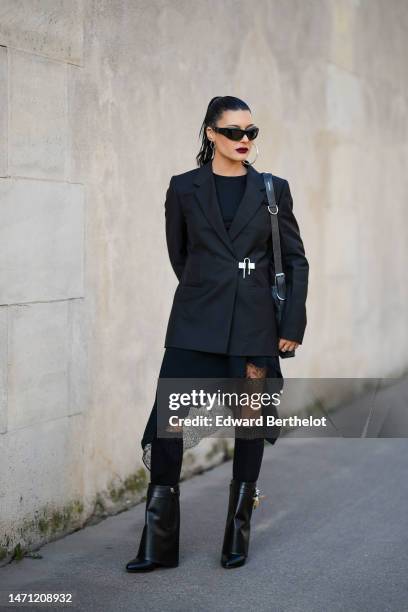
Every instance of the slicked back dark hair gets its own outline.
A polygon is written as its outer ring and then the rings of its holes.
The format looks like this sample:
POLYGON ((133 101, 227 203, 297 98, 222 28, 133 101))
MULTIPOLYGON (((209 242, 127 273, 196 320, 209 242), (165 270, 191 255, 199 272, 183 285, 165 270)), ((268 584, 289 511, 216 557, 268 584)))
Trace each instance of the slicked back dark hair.
POLYGON ((211 160, 213 155, 213 149, 210 141, 207 136, 206 131, 207 126, 215 127, 217 122, 226 110, 250 110, 249 106, 242 100, 236 97, 230 96, 216 96, 209 102, 204 120, 200 129, 199 136, 202 140, 200 150, 196 157, 197 165, 201 166, 211 160))

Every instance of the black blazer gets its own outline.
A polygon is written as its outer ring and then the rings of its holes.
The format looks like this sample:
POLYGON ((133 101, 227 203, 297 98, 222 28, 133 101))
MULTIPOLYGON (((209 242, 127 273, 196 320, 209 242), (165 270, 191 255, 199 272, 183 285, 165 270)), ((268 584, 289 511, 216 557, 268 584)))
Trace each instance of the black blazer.
MULTIPOLYGON (((267 209, 267 197, 262 175, 253 166, 248 166, 246 189, 229 230, 225 228, 219 205, 210 161, 200 167, 171 177, 165 200, 166 238, 170 261, 179 282, 175 292, 165 338, 165 347, 176 347, 236 355, 278 355, 278 339, 271 288, 274 271, 270 215, 267 209), (255 268, 245 273, 239 266, 246 256, 255 264, 255 268)), ((309 267, 296 219, 292 211, 293 204, 288 181, 273 174, 277 202, 283 266, 287 282, 287 297, 279 337, 302 343, 306 324, 306 303, 309 267)))

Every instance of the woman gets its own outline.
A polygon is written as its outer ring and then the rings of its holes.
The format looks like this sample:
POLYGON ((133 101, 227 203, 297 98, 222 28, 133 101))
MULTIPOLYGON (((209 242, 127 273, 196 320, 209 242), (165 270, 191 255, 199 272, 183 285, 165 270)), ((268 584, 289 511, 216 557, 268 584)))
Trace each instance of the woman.
MULTIPOLYGON (((210 102, 200 131, 202 146, 197 158, 197 168, 171 178, 165 200, 166 238, 170 262, 179 281, 174 297, 165 339, 165 350, 159 378, 207 378, 282 379, 278 352, 292 351, 302 343, 306 322, 306 303, 308 276, 308 264, 298 226, 292 211, 293 204, 288 182, 274 175, 283 266, 287 281, 287 298, 278 336, 271 287, 274 269, 270 221, 263 178, 247 160, 258 132, 247 104, 238 98, 226 96, 213 98, 210 102)), ((179 483, 183 453, 187 446, 198 442, 181 437, 157 436, 157 390, 156 398, 142 441, 145 465, 152 471, 146 499, 145 523, 137 556, 126 564, 126 569, 131 572, 150 571, 158 567, 175 567, 179 560, 179 483)), ((257 483, 263 455, 265 438, 273 444, 277 437, 258 436, 253 438, 236 437, 235 441, 230 492, 221 562, 226 569, 243 565, 247 559, 252 510, 258 499, 257 483)))

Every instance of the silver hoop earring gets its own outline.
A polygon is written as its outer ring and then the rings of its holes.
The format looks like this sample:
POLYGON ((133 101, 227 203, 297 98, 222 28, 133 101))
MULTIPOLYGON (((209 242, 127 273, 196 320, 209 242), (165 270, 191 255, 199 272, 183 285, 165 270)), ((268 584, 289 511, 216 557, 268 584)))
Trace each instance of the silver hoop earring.
POLYGON ((259 151, 258 147, 256 143, 254 143, 254 144, 256 151, 256 155, 255 159, 251 162, 250 162, 247 160, 246 159, 243 163, 246 165, 253 165, 256 160, 257 159, 259 155, 259 151))
POLYGON ((215 144, 212 140, 211 142, 212 150, 212 159, 214 159, 215 153, 215 144))

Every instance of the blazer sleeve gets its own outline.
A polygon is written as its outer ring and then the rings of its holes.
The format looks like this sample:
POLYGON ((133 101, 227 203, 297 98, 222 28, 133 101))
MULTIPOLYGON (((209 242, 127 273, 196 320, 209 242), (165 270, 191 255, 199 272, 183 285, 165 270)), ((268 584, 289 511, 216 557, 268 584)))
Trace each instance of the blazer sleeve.
POLYGON ((297 221, 293 212, 293 201, 288 181, 284 180, 278 204, 279 209, 278 214, 282 259, 282 265, 286 280, 286 299, 284 304, 278 337, 302 343, 307 322, 306 304, 308 285, 309 266, 297 221))
POLYGON ((187 229, 185 220, 178 195, 174 183, 174 176, 172 176, 166 193, 165 206, 165 217, 166 239, 168 253, 171 265, 179 281, 182 275, 187 256, 187 229))

